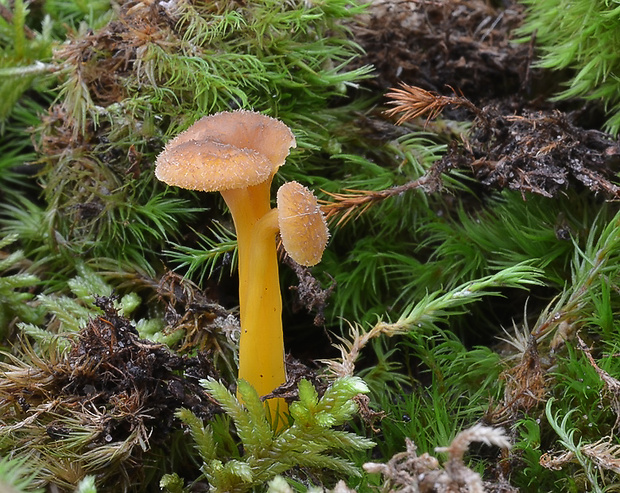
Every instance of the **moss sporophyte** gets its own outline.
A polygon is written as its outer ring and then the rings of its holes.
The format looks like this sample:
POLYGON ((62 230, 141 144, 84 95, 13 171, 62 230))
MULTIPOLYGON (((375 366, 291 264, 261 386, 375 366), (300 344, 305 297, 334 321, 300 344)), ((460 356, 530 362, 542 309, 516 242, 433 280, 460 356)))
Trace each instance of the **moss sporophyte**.
MULTIPOLYGON (((286 381, 282 324, 282 302, 280 290, 275 236, 280 230, 284 247, 289 255, 298 263, 309 266, 319 262, 328 239, 327 226, 313 193, 299 183, 291 182, 283 185, 278 192, 277 209, 270 209, 270 188, 273 177, 296 143, 294 135, 286 125, 276 119, 249 111, 239 110, 232 112, 223 112, 204 117, 169 142, 157 159, 155 173, 158 179, 170 185, 201 191, 219 191, 231 212, 237 235, 239 266, 239 298, 241 325, 239 356, 239 377, 252 385, 260 395, 267 395, 286 381)), ((287 407, 283 399, 271 399, 266 401, 275 422, 283 423, 287 407)))

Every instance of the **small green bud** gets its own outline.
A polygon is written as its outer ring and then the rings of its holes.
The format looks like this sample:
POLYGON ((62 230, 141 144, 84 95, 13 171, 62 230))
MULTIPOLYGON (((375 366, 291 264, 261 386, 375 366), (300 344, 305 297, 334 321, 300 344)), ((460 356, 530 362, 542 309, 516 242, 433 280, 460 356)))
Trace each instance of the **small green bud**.
POLYGON ((142 300, 141 300, 140 296, 135 293, 128 293, 121 298, 120 303, 120 312, 123 316, 128 317, 140 304, 142 300))
POLYGON ((169 493, 182 493, 183 490, 184 480, 178 476, 175 472, 171 474, 166 474, 161 478, 159 486, 163 490, 169 493))

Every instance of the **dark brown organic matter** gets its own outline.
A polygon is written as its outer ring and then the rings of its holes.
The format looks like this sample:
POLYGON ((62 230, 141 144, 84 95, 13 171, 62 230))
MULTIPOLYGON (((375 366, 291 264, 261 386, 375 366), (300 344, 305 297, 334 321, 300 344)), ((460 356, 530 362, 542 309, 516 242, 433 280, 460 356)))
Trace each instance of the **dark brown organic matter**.
POLYGON ((322 326, 325 322, 324 312, 327 305, 328 300, 336 286, 335 280, 326 290, 322 288, 319 282, 312 274, 309 268, 298 264, 288 257, 284 260, 290 268, 295 272, 299 282, 298 286, 291 286, 288 288, 296 293, 296 298, 293 303, 293 312, 296 312, 304 308, 308 311, 316 314, 313 322, 315 326, 322 326))
POLYGON ((503 405, 486 417, 492 424, 513 424, 523 412, 527 412, 544 402, 547 387, 546 382, 546 370, 541 363, 536 341, 533 337, 531 337, 519 363, 507 370, 502 375, 506 382, 503 405))
POLYGON ((426 114, 428 119, 437 117, 446 107, 465 107, 475 118, 469 136, 462 136, 462 146, 452 145, 450 152, 432 168, 429 177, 453 168, 470 168, 475 178, 488 187, 501 189, 506 188, 520 191, 525 198, 526 192, 552 197, 571 187, 584 187, 596 194, 601 194, 607 199, 617 199, 620 189, 613 181, 620 154, 620 145, 609 136, 600 131, 581 128, 573 124, 571 116, 558 110, 546 111, 523 110, 520 114, 515 114, 505 105, 488 105, 481 109, 462 96, 441 96, 407 84, 401 84, 401 88, 387 94, 393 107, 385 112, 389 116, 398 116, 398 125, 426 114))
POLYGON ((76 483, 86 474, 95 474, 103 481, 116 483, 120 492, 142 477, 145 452, 168 448, 179 428, 174 414, 179 407, 187 408, 203 419, 209 419, 221 409, 205 392, 198 381, 203 378, 218 376, 212 366, 210 356, 202 352, 193 358, 179 357, 163 345, 140 339, 136 330, 128 320, 117 313, 111 298, 100 297, 95 303, 103 311, 102 315, 89 321, 65 353, 56 352, 43 359, 30 347, 25 344, 23 361, 14 357, 1 364, 0 393, 0 426, 7 422, 15 440, 35 449, 35 444, 45 445, 45 449, 58 451, 59 457, 76 457, 72 464, 59 463, 46 455, 39 457, 33 451, 32 462, 40 460, 46 471, 40 476, 57 485, 61 485, 72 491, 76 483))
MULTIPOLYGON (((110 298, 98 298, 96 304, 104 311, 104 315, 93 320, 80 333, 78 340, 72 347, 67 359, 68 373, 62 392, 74 396, 82 396, 95 405, 114 402, 112 414, 121 408, 129 412, 147 412, 146 424, 165 433, 171 429, 175 410, 179 407, 187 407, 199 415, 211 416, 216 406, 199 385, 198 378, 216 377, 207 357, 183 358, 175 355, 164 345, 140 339, 136 330, 128 320, 117 314, 110 298), (189 379, 183 376, 183 370, 195 374, 194 378, 189 379)), ((114 438, 122 438, 122 426, 117 422, 112 422, 108 430, 114 438), (119 430, 120 437, 113 436, 115 430, 119 430)))
POLYGON ((322 397, 328 386, 324 379, 319 378, 317 371, 311 368, 288 353, 285 360, 287 377, 287 381, 272 392, 260 398, 264 401, 268 399, 279 398, 284 398, 288 403, 298 399, 299 394, 298 389, 299 382, 303 379, 310 381, 317 391, 319 397, 322 397))
POLYGON ((442 92, 449 86, 463 92, 465 96, 475 101, 486 100, 516 92, 522 84, 528 63, 529 47, 524 44, 514 44, 511 39, 511 30, 521 22, 522 10, 518 5, 512 5, 508 8, 495 8, 486 0, 456 0, 452 1, 416 0, 410 1, 378 1, 371 4, 366 24, 357 29, 356 37, 367 53, 361 63, 373 64, 377 71, 376 83, 383 89, 395 86, 401 81, 420 86, 428 90, 442 92), (486 89, 481 94, 480 88, 486 89))
POLYGON ((525 111, 520 115, 508 115, 499 108, 489 106, 482 110, 483 118, 478 118, 474 123, 474 129, 462 147, 455 148, 443 159, 442 167, 469 167, 480 182, 488 187, 518 190, 524 195, 529 192, 552 198, 570 187, 585 188, 608 199, 617 199, 620 193, 620 187, 612 181, 620 152, 620 145, 609 136, 599 131, 583 129, 574 125, 567 114, 557 111, 525 111))

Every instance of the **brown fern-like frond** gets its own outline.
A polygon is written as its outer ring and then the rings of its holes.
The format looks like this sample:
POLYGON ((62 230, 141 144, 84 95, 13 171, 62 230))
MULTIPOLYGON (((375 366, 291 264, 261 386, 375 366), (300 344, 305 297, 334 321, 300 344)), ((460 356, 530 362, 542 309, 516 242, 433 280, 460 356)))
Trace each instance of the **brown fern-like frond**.
POLYGON ((344 225, 355 216, 361 215, 376 202, 383 198, 383 191, 359 190, 345 189, 345 193, 334 193, 323 191, 333 199, 333 201, 322 201, 323 204, 321 208, 325 215, 326 219, 329 223, 333 222, 334 218, 340 214, 342 214, 335 225, 339 226, 344 225))
POLYGON ((466 98, 462 96, 443 96, 416 86, 411 86, 402 82, 399 88, 394 88, 385 96, 392 99, 387 103, 395 107, 385 111, 385 114, 391 117, 400 114, 396 124, 400 125, 415 118, 426 115, 428 121, 437 117, 443 110, 446 106, 465 107, 478 114, 478 108, 466 98))
POLYGON ((321 208, 325 215, 328 222, 332 223, 335 217, 342 214, 335 224, 340 226, 345 224, 354 217, 358 217, 367 211, 371 206, 388 198, 393 196, 398 195, 410 190, 423 187, 428 181, 428 177, 424 176, 420 178, 401 185, 378 191, 368 190, 359 190, 345 189, 344 193, 334 193, 322 191, 331 197, 334 201, 322 201, 321 208))

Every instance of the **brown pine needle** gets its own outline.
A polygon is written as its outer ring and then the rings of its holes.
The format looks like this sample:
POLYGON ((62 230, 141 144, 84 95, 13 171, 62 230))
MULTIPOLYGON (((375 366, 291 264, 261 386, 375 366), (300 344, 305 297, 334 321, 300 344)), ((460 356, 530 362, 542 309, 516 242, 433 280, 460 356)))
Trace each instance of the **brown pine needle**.
POLYGON ((392 99, 387 103, 396 106, 384 112, 389 117, 402 113, 396 123, 398 125, 427 114, 427 122, 437 117, 443 110, 446 106, 451 105, 455 107, 463 106, 478 114, 478 109, 466 98, 462 96, 443 96, 416 86, 411 86, 404 83, 400 83, 401 88, 394 88, 385 96, 392 99))
POLYGON ((336 223, 337 227, 345 224, 354 217, 358 217, 364 213, 373 205, 386 199, 413 189, 419 188, 425 185, 428 177, 424 176, 423 177, 401 185, 378 191, 368 190, 359 190, 345 189, 344 193, 334 193, 322 191, 334 199, 332 202, 322 201, 323 204, 321 208, 325 215, 328 222, 332 223, 335 217, 342 214, 336 223))

